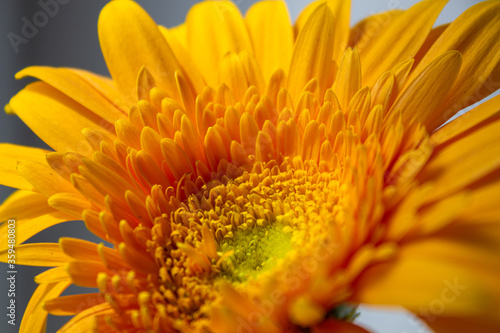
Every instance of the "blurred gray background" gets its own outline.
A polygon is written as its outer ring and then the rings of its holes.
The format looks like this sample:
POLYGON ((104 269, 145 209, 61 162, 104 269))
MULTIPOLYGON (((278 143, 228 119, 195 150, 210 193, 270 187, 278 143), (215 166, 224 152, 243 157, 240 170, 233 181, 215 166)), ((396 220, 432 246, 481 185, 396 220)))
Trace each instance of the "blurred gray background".
MULTIPOLYGON (((12 96, 30 82, 29 78, 17 82, 14 78, 15 73, 28 66, 39 65, 62 67, 78 67, 108 76, 107 69, 100 51, 97 35, 97 21, 100 10, 109 1, 103 0, 86 1, 80 0, 66 0, 59 6, 57 14, 48 18, 47 24, 39 29, 36 35, 25 44, 20 44, 16 53, 7 36, 10 32, 20 35, 24 20, 33 21, 33 16, 42 10, 40 3, 48 3, 54 0, 2 0, 0 7, 0 107, 0 141, 30 146, 47 147, 17 117, 5 115, 3 108, 12 96)), ((16 327, 7 324, 6 309, 8 299, 6 286, 7 268, 5 264, 0 264, 0 332, 17 332, 27 303, 36 286, 32 278, 46 269, 37 267, 17 267, 16 296, 16 327)), ((412 316, 399 309, 383 310, 364 307, 358 320, 363 326, 376 332, 391 333, 418 333, 429 331, 412 316)), ((182 23, 190 6, 199 1, 193 0, 137 0, 158 23, 169 27, 182 23)), ((364 17, 394 8, 406 9, 418 1, 402 0, 353 0, 351 19, 352 25, 364 17)), ((81 222, 73 222, 53 227, 32 238, 29 242, 56 242, 60 236, 73 236, 98 241, 95 237, 86 230, 81 222)), ((448 22, 455 18, 467 8, 481 1, 471 0, 451 0, 438 20, 437 25, 448 22)), ((292 21, 296 18, 300 11, 311 0, 287 0, 292 21)), ((69 318, 48 316, 47 332, 55 332, 69 318)), ((256 1, 252 0, 234 0, 243 13, 256 1)), ((11 193, 12 189, 0 186, 0 203, 11 193)), ((72 287, 65 294, 82 292, 81 288, 72 287)))

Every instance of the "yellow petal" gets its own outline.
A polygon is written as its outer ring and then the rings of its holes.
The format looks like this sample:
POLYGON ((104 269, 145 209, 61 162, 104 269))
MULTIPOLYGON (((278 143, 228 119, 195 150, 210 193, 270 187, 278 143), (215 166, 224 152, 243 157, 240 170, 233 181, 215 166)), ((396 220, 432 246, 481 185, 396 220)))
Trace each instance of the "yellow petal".
POLYGON ((248 159, 248 155, 246 152, 245 148, 238 142, 234 140, 231 143, 230 149, 231 155, 231 159, 233 163, 239 166, 243 166, 249 164, 250 160, 248 159))
POLYGON ((348 46, 352 48, 356 46, 359 52, 372 43, 376 43, 378 37, 383 35, 385 29, 387 29, 397 17, 405 12, 402 10, 394 9, 388 11, 366 17, 355 25, 350 32, 348 46))
POLYGON ((487 184, 474 189, 470 194, 470 200, 464 211, 460 214, 459 219, 460 222, 473 223, 496 223, 500 214, 500 207, 498 204, 498 193, 500 193, 500 182, 498 181, 491 183, 487 181, 487 184))
POLYGON ((71 174, 77 170, 69 166, 65 163, 64 153, 54 152, 46 155, 46 160, 47 164, 63 178, 67 180, 70 180, 71 176, 71 174))
POLYGON ((389 70, 399 63, 413 57, 417 52, 425 40, 434 23, 442 9, 446 4, 448 0, 426 0, 415 5, 396 18, 388 28, 377 38, 376 42, 366 46, 360 53, 364 84, 370 86, 385 72, 389 70))
POLYGON ((89 159, 84 159, 84 166, 79 166, 80 173, 100 192, 104 195, 111 195, 112 198, 124 202, 124 195, 127 189, 128 190, 134 191, 134 187, 119 175, 106 167, 89 159))
POLYGON ((24 178, 17 170, 17 165, 20 160, 29 160, 36 161, 40 163, 44 163, 46 154, 50 152, 43 149, 15 145, 6 143, 2 143, 0 146, 0 156, 2 156, 2 162, 0 165, 1 184, 7 186, 21 189, 31 191, 33 190, 33 185, 24 178))
POLYGON ((242 101, 248 88, 248 84, 243 65, 238 55, 232 52, 229 52, 224 55, 220 61, 219 66, 219 76, 218 85, 225 84, 230 88, 234 96, 238 101, 242 101))
MULTIPOLYGON (((42 266, 47 267, 61 266, 67 263, 71 258, 64 254, 57 243, 31 243, 25 244, 17 245, 15 249, 16 261, 16 265, 42 266)), ((0 262, 7 262, 7 257, 8 251, 4 250, 0 252, 0 262)))
POLYGON ((415 68, 418 63, 419 63, 436 41, 443 33, 449 26, 451 24, 447 24, 441 25, 437 27, 432 29, 429 33, 426 39, 415 56, 414 58, 415 60, 415 68))
POLYGON ((110 273, 103 264, 99 262, 73 261, 66 260, 66 269, 73 282, 73 284, 84 287, 97 288, 97 277, 99 273, 110 273))
POLYGON ((130 99, 125 98, 118 90, 115 84, 111 78, 103 76, 85 70, 74 68, 69 69, 97 90, 119 109, 127 115, 130 105, 134 101, 132 95, 130 99))
POLYGON ((87 260, 100 262, 100 258, 97 249, 97 244, 93 242, 88 241, 77 238, 65 237, 61 237, 59 240, 59 245, 64 253, 69 256, 75 259, 84 261, 87 260))
POLYGON ((47 204, 47 198, 43 195, 39 193, 21 190, 18 190, 12 194, 4 201, 0 207, 0 221, 4 221, 8 219, 13 219, 17 220, 33 218, 56 211, 47 204))
POLYGON ((361 66, 358 52, 355 47, 352 51, 349 47, 344 53, 339 68, 336 79, 333 86, 333 90, 338 98, 342 110, 346 110, 351 98, 360 90, 362 83, 362 79, 361 66))
POLYGON ((271 160, 274 159, 275 154, 274 153, 273 144, 271 136, 267 133, 263 131, 259 131, 258 135, 257 135, 255 151, 256 151, 256 157, 258 161, 262 161, 266 162, 271 160))
POLYGON ((100 324, 101 326, 107 325, 106 322, 101 322, 103 317, 112 315, 116 313, 114 309, 106 302, 92 307, 80 312, 75 316, 70 319, 58 332, 64 333, 77 332, 85 332, 96 325, 100 324))
MULTIPOLYGON (((150 94, 151 90, 157 86, 153 76, 145 66, 142 66, 139 71, 137 78, 137 96, 139 103, 147 101, 150 99, 150 94)), ((135 123, 137 113, 135 112, 137 109, 134 105, 129 111, 129 118, 131 122, 135 123)), ((138 127, 142 126, 142 121, 138 122, 138 127)))
POLYGON ((202 227, 203 243, 204 249, 207 256, 211 259, 217 259, 218 256, 217 251, 217 244, 215 240, 213 235, 205 223, 202 227))
POLYGON ((56 283, 43 284, 39 285, 32 295, 28 304, 25 310, 26 315, 23 318, 18 332, 27 332, 40 333, 45 332, 46 321, 48 313, 43 309, 43 302, 47 299, 58 297, 71 283, 69 282, 54 282, 56 283))
POLYGON ((431 138, 436 145, 449 144, 455 141, 464 135, 478 129, 478 128, 498 119, 498 113, 500 110, 500 95, 498 95, 485 102, 482 103, 473 109, 469 111, 440 128, 433 134, 431 138))
POLYGON ((194 172, 191 164, 188 157, 183 149, 173 140, 165 138, 161 140, 161 148, 164 158, 175 178, 175 179, 180 180, 185 173, 194 172))
POLYGON ((418 230, 419 234, 427 234, 435 232, 443 228, 456 220, 460 216, 464 209, 470 202, 470 195, 466 192, 459 192, 459 193, 439 201, 419 212, 420 214, 418 224, 418 230))
POLYGON ((140 149, 140 131, 137 127, 133 126, 130 122, 126 120, 120 119, 114 125, 116 130, 117 136, 120 140, 128 146, 136 149, 140 149))
POLYGON ((294 37, 287 8, 285 3, 281 1, 262 1, 252 5, 246 14, 245 19, 253 44, 255 51, 255 56, 262 69, 266 83, 271 77, 271 76, 277 69, 288 70, 293 49, 294 37))
POLYGON ((334 49, 332 55, 332 59, 338 63, 340 60, 348 43, 350 30, 350 20, 351 0, 328 0, 324 1, 319 0, 312 3, 301 12, 295 24, 295 27, 297 35, 301 33, 305 26, 308 19, 320 5, 325 4, 329 7, 334 17, 335 25, 333 38, 335 42, 334 49))
MULTIPOLYGON (((21 244, 31 237, 48 228, 54 225, 61 223, 67 222, 72 220, 72 217, 64 213, 58 212, 44 215, 35 218, 31 218, 26 220, 16 220, 16 240, 17 244, 21 244)), ((8 228, 8 224, 4 223, 0 228, 0 240, 4 245, 0 245, 0 251, 6 250, 7 246, 8 234, 6 229, 8 228)))
POLYGON ((389 111, 388 115, 389 123, 392 123, 401 112, 403 124, 408 125, 415 119, 417 119, 427 126, 428 130, 432 130, 432 125, 440 121, 444 122, 440 115, 433 112, 451 88, 459 72, 462 61, 460 53, 456 51, 448 51, 434 61, 417 77, 407 85, 405 89, 401 92, 389 111))
POLYGON ((404 61, 395 66, 391 71, 391 72, 395 77, 394 96, 391 100, 394 101, 398 94, 402 91, 414 62, 414 59, 410 59, 405 61, 404 61))
MULTIPOLYGON (((468 9, 447 28, 433 45, 412 74, 412 78, 417 76, 432 61, 448 50, 457 50, 463 54, 463 64, 454 86, 451 90, 443 104, 439 107, 439 111, 446 120, 458 111, 482 99, 497 90, 500 86, 500 41, 498 37, 500 33, 500 3, 496 1, 484 1, 468 9)), ((434 128, 441 124, 436 123, 434 128)))
POLYGON ((125 191, 125 198, 129 207, 136 217, 143 225, 148 226, 152 225, 146 206, 142 200, 132 191, 125 191))
POLYGON ((88 110, 81 105, 47 84, 43 82, 36 82, 29 85, 12 98, 9 104, 18 116, 44 141, 55 150, 63 152, 69 150, 85 155, 90 154, 92 150, 81 131, 86 128, 97 128, 103 126, 111 126, 108 122, 88 110))
POLYGON ((498 169, 500 164, 500 146, 498 143, 500 140, 500 122, 497 121, 482 128, 456 141, 433 156, 424 168, 419 178, 423 181, 433 180, 434 188, 427 199, 430 201, 438 199, 447 194, 455 192, 479 180, 493 171, 498 169))
POLYGON ((248 154, 255 154, 255 143, 259 130, 258 125, 254 118, 248 112, 244 112, 240 119, 240 131, 241 143, 245 149, 248 154))
POLYGON ((85 210, 82 215, 83 215, 83 219, 85 224, 85 227, 91 232, 98 237, 104 240, 109 240, 109 239, 105 231, 104 227, 101 223, 98 213, 92 210, 85 210))
POLYGON ((239 57, 243 67, 245 71, 246 76, 249 86, 256 86, 257 91, 260 95, 264 95, 266 87, 266 82, 262 73, 261 67, 251 52, 247 50, 243 50, 245 51, 240 52, 239 57))
POLYGON ((321 306, 312 300, 308 297, 304 296, 299 296, 293 300, 289 306, 289 311, 290 321, 293 323, 303 327, 310 327, 320 322, 324 318, 326 310, 321 306))
POLYGON ((183 243, 178 243, 177 245, 180 250, 186 255, 188 262, 189 267, 195 272, 200 272, 204 271, 206 272, 210 271, 210 262, 205 254, 199 250, 198 250, 187 244, 183 243))
POLYGON ((356 132, 360 132, 360 126, 359 121, 364 124, 369 114, 370 110, 371 96, 369 88, 366 87, 359 90, 352 98, 350 102, 347 107, 348 125, 353 125, 356 132), (357 124, 352 121, 353 119, 357 119, 357 124), (359 116, 359 119, 356 118, 359 116), (352 119, 350 118, 355 117, 352 119))
POLYGON ((142 252, 142 249, 139 250, 132 246, 127 246, 124 242, 120 243, 118 248, 121 256, 133 269, 141 273, 146 274, 157 274, 158 268, 156 264, 149 254, 142 252))
POLYGON ((37 275, 36 275, 34 279, 36 283, 40 284, 44 284, 58 282, 71 281, 70 277, 68 275, 64 266, 59 266, 52 268, 45 271, 37 275))
POLYGON ((163 188, 168 188, 171 184, 165 173, 161 171, 160 167, 161 163, 160 164, 156 164, 154 159, 150 155, 144 151, 140 151, 137 155, 136 161, 137 167, 138 176, 144 178, 144 179, 150 188, 156 184, 158 184, 165 187, 163 188))
POLYGON ((167 42, 170 46, 177 60, 189 79, 197 93, 201 93, 205 85, 205 82, 197 66, 193 60, 191 55, 187 51, 186 46, 179 41, 176 37, 173 29, 168 29, 162 26, 159 26, 160 31, 167 42))
POLYGON ((305 86, 313 78, 317 78, 319 85, 319 96, 323 96, 327 88, 332 62, 332 57, 334 45, 334 18, 331 10, 325 5, 321 5, 310 16, 295 43, 289 73, 287 84, 289 92, 293 99, 297 102, 305 86))
POLYGON ((88 209, 92 207, 89 201, 85 197, 80 194, 72 193, 58 193, 51 196, 47 201, 50 206, 58 210, 76 218, 77 219, 81 219, 83 210, 88 209))
POLYGON ((74 315, 79 313, 89 308, 101 303, 105 302, 105 298, 102 294, 98 293, 87 293, 89 294, 84 294, 63 296, 45 301, 43 307, 46 311, 53 315, 61 316, 65 316, 74 315))
POLYGON ((78 193, 71 183, 56 173, 45 163, 36 162, 27 160, 24 160, 19 162, 17 167, 20 174, 30 182, 36 189, 38 191, 47 197, 61 192, 74 193, 78 193))
MULTIPOLYGON (((196 93, 183 74, 179 70, 175 74, 175 78, 178 90, 180 94, 180 100, 184 105, 184 109, 186 113, 191 119, 195 119, 195 107, 196 93)), ((150 111, 155 111, 153 107, 150 111)), ((156 124, 152 127, 155 127, 157 123, 153 123, 156 124)))
MULTIPOLYGON (((437 312, 441 315, 472 316, 481 313, 487 313, 498 304, 499 289, 495 281, 498 274, 498 260, 493 268, 481 265, 485 262, 483 255, 488 255, 490 263, 498 251, 498 244, 494 250, 486 245, 477 244, 471 245, 459 240, 446 241, 427 239, 404 246, 396 261, 384 263, 372 266, 362 273, 355 286, 356 292, 352 301, 371 304, 388 305, 401 305, 417 313, 421 314, 437 312)), ((484 239, 483 241, 490 243, 494 242, 498 243, 498 239, 484 239)))
POLYGON ((395 76, 390 72, 385 72, 376 83, 373 88, 371 92, 372 98, 372 106, 379 104, 381 105, 384 112, 386 111, 390 101, 395 81, 395 76))
MULTIPOLYGON (((228 155, 226 151, 224 142, 221 136, 218 131, 214 127, 210 127, 207 132, 204 142, 205 154, 209 165, 212 170, 217 170, 219 163, 222 159, 228 160, 228 155)), ((253 148, 255 152, 255 138, 253 142, 253 148)))
MULTIPOLYGON (((437 236, 419 240, 409 245, 409 251, 413 254, 417 254, 423 258, 435 258, 436 261, 444 261, 470 268, 474 270, 491 270, 491 274, 500 270, 500 261, 498 261, 498 252, 500 249, 500 244, 498 240, 500 237, 500 226, 492 224, 493 225, 453 225, 444 232, 437 236)), ((497 299, 500 295, 496 295, 497 299)))
POLYGON ((313 120, 308 123, 305 129, 302 143, 301 152, 302 160, 305 161, 311 160, 315 163, 317 163, 319 156, 320 152, 321 142, 320 134, 318 122, 313 120))
POLYGON ((187 37, 187 28, 186 23, 182 23, 178 25, 168 29, 171 33, 174 38, 183 46, 185 50, 188 50, 187 37))
POLYGON ((144 10, 133 1, 120 0, 108 3, 101 11, 98 23, 98 31, 101 47, 109 72, 122 94, 128 97, 135 96, 137 76, 141 67, 146 66, 153 75, 158 86, 162 87, 172 98, 179 98, 174 76, 175 70, 181 70, 174 54, 160 32, 156 24, 144 10))
POLYGON ((245 23, 237 7, 232 3, 228 1, 204 1, 193 6, 190 10, 186 18, 188 50, 196 64, 198 64, 201 71, 207 83, 215 88, 217 81, 217 70, 220 59, 228 52, 233 52, 238 53, 243 50, 253 50, 251 40, 246 28, 245 23))
POLYGON ((127 117, 126 115, 96 89, 76 74, 69 69, 64 68, 40 67, 29 67, 17 73, 15 78, 20 79, 29 76, 35 77, 47 83, 97 115, 111 123, 119 119, 127 117))

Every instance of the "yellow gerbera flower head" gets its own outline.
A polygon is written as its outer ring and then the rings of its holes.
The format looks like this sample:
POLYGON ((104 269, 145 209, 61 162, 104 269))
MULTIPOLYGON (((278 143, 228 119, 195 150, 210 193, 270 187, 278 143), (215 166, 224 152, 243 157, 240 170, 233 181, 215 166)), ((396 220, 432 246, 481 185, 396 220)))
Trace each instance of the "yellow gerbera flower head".
MULTIPOLYGON (((1 183, 19 189, 0 207, 1 220, 16 219, 18 264, 54 266, 35 278, 39 285, 31 299, 20 328, 22 332, 42 332, 47 314, 74 315, 61 332, 301 332, 366 332, 353 323, 357 304, 401 305, 417 314, 438 332, 497 332, 500 328, 500 257, 500 97, 487 101, 462 117, 440 127, 452 115, 500 88, 500 1, 486 1, 474 6, 449 25, 432 27, 446 0, 426 0, 408 9, 369 17, 349 29, 350 1, 317 1, 306 8, 292 26, 283 1, 263 1, 252 6, 243 18, 231 1, 205 1, 192 7, 183 25, 169 29, 157 25, 135 2, 119 0, 107 4, 98 19, 99 37, 111 79, 77 69, 29 67, 16 75, 39 78, 13 97, 6 110, 19 116, 53 151, 2 144, 1 183), (113 246, 72 238, 61 238, 59 243, 21 244, 30 237, 51 225, 82 218, 90 231, 113 246), (99 289, 97 293, 59 296, 71 284, 99 289)), ((2 224, 1 259, 7 262, 7 223, 2 224)))

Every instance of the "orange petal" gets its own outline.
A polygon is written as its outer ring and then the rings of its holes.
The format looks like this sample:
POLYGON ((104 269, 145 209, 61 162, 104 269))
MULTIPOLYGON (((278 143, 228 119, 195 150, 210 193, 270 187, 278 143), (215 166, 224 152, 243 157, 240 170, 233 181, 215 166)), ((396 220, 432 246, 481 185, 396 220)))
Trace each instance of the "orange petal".
POLYGON ((204 1, 193 6, 190 10, 186 18, 188 50, 196 64, 198 64, 201 71, 207 83, 213 87, 216 87, 217 77, 217 70, 220 59, 227 53, 231 51, 237 53, 243 50, 253 50, 252 43, 246 28, 245 23, 237 7, 229 1, 204 1))
POLYGON ((43 308, 43 302, 47 299, 57 297, 72 283, 68 282, 57 282, 55 283, 43 284, 39 285, 31 297, 29 302, 25 310, 26 315, 23 318, 19 330, 21 332, 27 332, 40 333, 45 332, 46 322, 48 313, 43 308))
POLYGON ((100 14, 98 24, 98 33, 102 51, 111 76, 121 92, 127 99, 134 100, 135 93, 138 73, 142 66, 146 66, 153 75, 158 86, 164 88, 169 95, 178 100, 179 96, 174 76, 175 70, 181 70, 174 54, 153 20, 139 5, 132 1, 111 1, 103 8, 100 14))
POLYGON ((187 51, 185 43, 186 42, 184 39, 184 44, 176 38, 175 29, 173 28, 168 29, 162 26, 159 26, 160 31, 167 42, 170 46, 177 60, 189 79, 195 89, 196 93, 201 93, 205 87, 205 83, 204 79, 197 66, 193 60, 191 55, 187 51))
POLYGON ((397 17, 391 24, 376 40, 365 47, 360 52, 364 84, 371 87, 381 75, 392 68, 400 62, 413 58, 425 40, 434 23, 442 9, 446 4, 448 0, 427 0, 418 3, 397 17))
POLYGON ((356 46, 359 52, 372 43, 376 43, 377 39, 384 33, 385 29, 389 29, 393 21, 395 21, 404 11, 402 10, 395 9, 366 17, 355 25, 350 32, 348 46, 352 48, 356 46))
POLYGON ((0 156, 2 156, 2 162, 0 165, 1 184, 3 185, 21 189, 31 191, 34 189, 32 184, 23 177, 17 170, 17 165, 20 160, 29 160, 36 161, 40 163, 44 163, 46 154, 50 152, 43 149, 15 145, 6 143, 2 143, 0 146, 0 156))
POLYGON ((271 76, 277 69, 288 70, 293 49, 294 37, 287 8, 285 3, 280 1, 263 1, 256 3, 250 7, 246 14, 245 20, 255 49, 255 56, 262 69, 266 83, 271 76))
POLYGON ((36 82, 29 85, 12 98, 9 105, 20 118, 44 141, 50 146, 57 151, 63 152, 69 150, 80 153, 84 155, 88 155, 93 151, 81 131, 86 128, 96 128, 100 127, 109 128, 113 127, 106 121, 54 88, 43 82, 36 82))
MULTIPOLYGON (((80 312, 75 316, 68 321, 58 332, 64 333, 77 332, 84 332, 95 325, 97 320, 103 316, 108 316, 114 314, 115 310, 106 302, 92 307, 80 312)), ((101 325, 107 325, 104 321, 101 325)))
POLYGON ((43 195, 39 193, 21 190, 18 190, 12 194, 4 201, 0 207, 0 221, 4 221, 8 219, 13 219, 17 220, 33 218, 56 211, 47 204, 47 198, 43 195))
POLYGON ((338 98, 341 108, 345 111, 353 96, 358 92, 362 85, 362 79, 361 66, 358 52, 355 47, 352 51, 349 47, 344 53, 339 68, 336 79, 333 86, 333 90, 338 98))
POLYGON ((307 21, 317 8, 324 3, 329 7, 333 15, 335 23, 334 34, 333 38, 335 42, 334 50, 331 58, 338 63, 344 52, 349 38, 351 1, 349 0, 328 0, 326 1, 315 1, 303 10, 297 19, 295 26, 297 34, 301 32, 305 26, 307 21))
MULTIPOLYGON (((64 254, 57 243, 31 243, 27 244, 17 245, 15 249, 16 253, 16 265, 22 265, 49 267, 60 266, 66 264, 70 258, 64 254)), ((0 262, 7 262, 7 250, 0 251, 0 262)))
POLYGON ((500 140, 500 123, 498 121, 485 126, 455 142, 442 150, 432 157, 422 171, 419 177, 423 182, 432 181, 433 185, 433 190, 426 199, 429 201, 436 200, 448 194, 453 193, 479 180, 494 171, 499 169, 500 163, 500 147, 498 143, 500 140))
POLYGON ((430 237, 404 245, 396 260, 372 266, 362 273, 355 286, 356 293, 352 301, 383 305, 401 305, 421 315, 463 316, 463 317, 479 315, 492 318, 496 316, 496 312, 491 311, 500 304, 500 291, 496 278, 500 271, 500 265, 498 260, 500 229, 497 224, 487 227, 472 226, 450 229, 438 237, 430 237))
MULTIPOLYGON (((26 220, 16 220, 16 243, 21 244, 31 237, 48 228, 54 225, 70 221, 74 218, 64 213, 58 212, 54 212, 54 213, 43 215, 35 218, 31 218, 26 220)), ((8 234, 7 231, 8 224, 5 223, 0 226, 0 243, 5 245, 0 246, 0 251, 6 249, 8 244, 7 241, 8 234)))
POLYGON ((487 101, 482 103, 476 107, 448 123, 434 132, 431 138, 434 143, 438 145, 449 144, 474 131, 489 123, 497 120, 500 109, 500 95, 494 97, 487 101))
POLYGON ((44 302, 43 308, 52 315, 63 316, 75 315, 89 308, 94 306, 105 302, 105 298, 102 294, 98 293, 90 293, 88 294, 72 295, 57 297, 59 298, 50 299, 44 302))
POLYGON ((35 77, 47 83, 97 115, 111 123, 127 116, 120 110, 98 90, 68 68, 57 68, 49 67, 35 66, 24 69, 16 74, 17 79, 23 78, 29 76, 35 77))
POLYGON ((287 84, 288 89, 294 101, 298 102, 300 96, 305 86, 313 78, 317 78, 319 85, 319 96, 323 96, 329 82, 332 63, 332 57, 334 45, 334 18, 332 12, 327 5, 320 6, 312 13, 297 39, 294 47, 287 84))
POLYGON ((46 163, 41 163, 27 160, 25 161, 20 161, 17 166, 19 173, 29 181, 39 192, 48 197, 61 192, 72 193, 77 193, 77 191, 70 182, 66 180, 58 174, 53 171, 46 163))
POLYGON ((401 112, 403 124, 407 125, 417 119, 426 125, 429 131, 433 129, 434 124, 444 122, 439 113, 434 112, 437 107, 451 88, 459 72, 462 61, 461 53, 454 51, 448 51, 439 57, 434 61, 412 81, 408 83, 405 89, 401 92, 388 113, 388 123, 393 123, 400 112, 401 112))
MULTIPOLYGON (((447 119, 460 110, 482 99, 497 90, 500 86, 500 41, 498 37, 500 33, 500 4, 496 1, 484 1, 468 9, 447 28, 433 45, 412 74, 412 79, 420 74, 428 64, 448 50, 457 50, 463 54, 463 63, 458 78, 443 104, 439 107, 439 112, 447 119)), ((441 124, 436 123, 434 128, 441 124)))

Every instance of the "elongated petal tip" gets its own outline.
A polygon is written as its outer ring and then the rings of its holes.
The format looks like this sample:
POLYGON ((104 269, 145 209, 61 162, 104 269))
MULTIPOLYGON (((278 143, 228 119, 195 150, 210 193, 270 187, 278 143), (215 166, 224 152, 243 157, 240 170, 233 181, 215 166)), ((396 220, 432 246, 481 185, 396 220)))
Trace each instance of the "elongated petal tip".
POLYGON ((180 68, 174 54, 153 20, 139 5, 132 1, 123 0, 109 2, 101 12, 98 22, 98 33, 102 51, 111 76, 124 96, 131 100, 136 100, 136 92, 137 76, 143 65, 150 69, 157 83, 167 91, 172 97, 179 97, 173 73, 180 68))
POLYGON ((5 112, 8 114, 14 114, 14 110, 13 109, 10 105, 11 104, 6 104, 4 107, 5 112))

